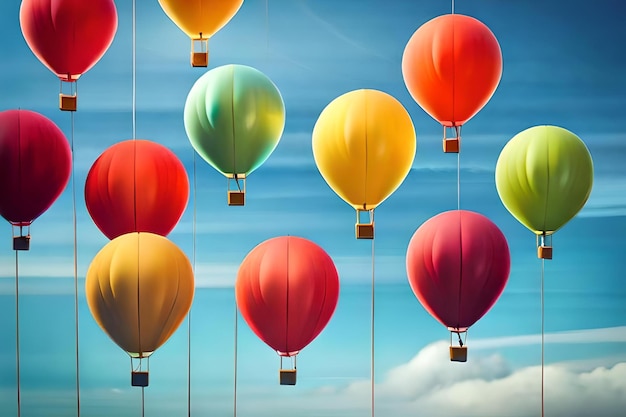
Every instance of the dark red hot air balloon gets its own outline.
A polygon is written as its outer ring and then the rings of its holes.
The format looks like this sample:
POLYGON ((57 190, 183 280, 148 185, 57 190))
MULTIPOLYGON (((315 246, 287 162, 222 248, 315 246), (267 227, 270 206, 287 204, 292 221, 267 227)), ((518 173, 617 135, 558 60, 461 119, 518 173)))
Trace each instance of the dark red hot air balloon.
MULTIPOLYGON (((294 357, 320 334, 331 318, 337 305, 339 290, 339 280, 336 268, 331 258, 321 247, 310 241, 300 237, 284 236, 267 240, 255 247, 246 257, 240 266, 235 285, 237 305, 244 319, 256 335, 274 350, 282 357, 294 357)), ((286 370, 280 369, 280 382, 284 385, 295 385, 295 369, 286 370)))
POLYGON ((0 112, 0 214, 15 227, 19 228, 19 235, 14 237, 14 249, 29 250, 29 228, 32 222, 45 212, 62 193, 70 180, 72 155, 68 141, 56 124, 41 114, 27 110, 10 110, 0 112), (25 235, 23 228, 28 229, 25 235))
POLYGON ((497 226, 486 217, 474 212, 462 210, 454 210, 442 213, 433 217, 420 226, 413 236, 408 246, 406 261, 407 272, 410 285, 418 300, 430 314, 452 332, 459 335, 460 347, 451 347, 451 360, 465 361, 467 353, 460 336, 464 332, 490 310, 502 293, 508 280, 510 269, 510 255, 506 238, 497 226))
POLYGON ((183 164, 172 151, 162 145, 151 141, 138 139, 123 141, 115 144, 103 152, 94 163, 88 173, 85 186, 85 200, 88 211, 97 227, 110 239, 131 232, 148 232, 164 236, 168 235, 178 223, 186 208, 189 196, 189 181, 183 164))
MULTIPOLYGON (((37 58, 62 81, 72 83, 96 64, 105 53, 113 41, 118 25, 117 11, 113 0, 23 0, 20 9, 20 22, 22 33, 28 45, 37 58)), ((61 110, 76 110, 76 96, 74 87, 74 94, 70 95, 61 94, 60 104, 61 110)))

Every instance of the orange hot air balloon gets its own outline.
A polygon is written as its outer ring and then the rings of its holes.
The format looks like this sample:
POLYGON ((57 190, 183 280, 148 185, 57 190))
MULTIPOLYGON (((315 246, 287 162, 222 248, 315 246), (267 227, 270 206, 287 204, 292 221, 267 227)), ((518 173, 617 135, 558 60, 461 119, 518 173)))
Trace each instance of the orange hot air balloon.
MULTIPOLYGON (((339 294, 339 280, 336 268, 331 258, 321 247, 304 238, 288 236, 269 239, 255 247, 246 257, 240 266, 235 285, 237 305, 244 319, 256 335, 280 355, 282 362, 282 357, 294 357, 320 334, 331 318, 335 310, 339 294)), ((295 385, 295 366, 294 369, 280 370, 280 385, 295 385)))
POLYGON ((76 101, 75 84, 79 77, 95 65, 107 51, 113 40, 117 30, 118 20, 117 11, 113 0, 23 0, 20 9, 20 22, 22 33, 28 45, 37 58, 63 82, 69 83, 73 94, 60 94, 60 110, 76 111, 76 101))
POLYGON ((407 88, 414 99, 425 112, 444 126, 444 152, 459 152, 460 128, 483 108, 493 95, 500 81, 502 73, 502 53, 496 37, 486 25, 473 17, 457 14, 447 14, 435 18, 425 23, 412 35, 405 48, 402 61, 402 73, 407 88), (446 140, 445 133, 447 127, 455 128, 457 137, 446 140))
POLYGON ((191 65, 194 67, 208 67, 208 45, 209 39, 229 22, 235 15, 243 4, 243 0, 196 0, 192 1, 170 0, 158 0, 164 12, 191 40, 191 65), (196 51, 196 46, 199 46, 200 50, 196 51))
MULTIPOLYGON (((107 335, 130 356, 132 365, 133 359, 138 359, 141 368, 141 360, 147 359, 173 335, 185 318, 192 305, 195 289, 195 284, 192 266, 184 252, 165 237, 150 233, 127 233, 112 240, 99 251, 90 264, 85 279, 85 292, 87 304, 94 320, 107 335)), ((131 382, 133 386, 148 386, 148 371, 140 371, 133 367, 131 382)))
POLYGON ((189 194, 189 183, 185 169, 182 163, 172 151, 160 144, 150 141, 136 139, 117 143, 109 148, 95 161, 88 174, 85 185, 85 200, 88 211, 97 227, 110 239, 131 232, 149 232, 164 236, 171 232, 182 216, 187 205, 189 194))

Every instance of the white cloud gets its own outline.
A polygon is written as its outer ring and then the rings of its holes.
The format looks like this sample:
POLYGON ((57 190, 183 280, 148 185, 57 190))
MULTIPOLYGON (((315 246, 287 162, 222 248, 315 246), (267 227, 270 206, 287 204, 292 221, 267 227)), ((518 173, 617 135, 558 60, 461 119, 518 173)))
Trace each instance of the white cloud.
MULTIPOLYGON (((503 354, 496 353, 488 354, 477 346, 502 346, 495 342, 503 338, 472 341, 472 353, 467 363, 451 363, 448 356, 448 342, 441 341, 425 346, 408 362, 393 368, 380 377, 376 385, 376 414, 381 416, 406 417, 418 415, 433 417, 533 417, 540 414, 541 400, 541 366, 532 366, 514 369, 503 354)), ((545 366, 545 415, 552 417, 615 417, 622 416, 626 405, 626 360, 605 357, 594 359, 593 367, 583 369, 575 362, 561 362, 545 366)), ((303 375, 296 387, 281 387, 277 385, 240 384, 238 407, 242 414, 264 417, 286 417, 296 414, 302 417, 359 416, 370 415, 370 383, 368 379, 361 379, 353 382, 327 379, 328 384, 342 384, 312 388, 320 380, 310 381, 303 375)), ((119 388, 110 385, 81 390, 86 411, 102 407, 121 416, 130 415, 133 390, 128 387, 119 388)), ((147 403, 155 417, 162 417, 184 411, 185 407, 183 386, 173 390, 155 391, 150 395, 147 403)), ((62 394, 54 390, 37 391, 36 402, 33 391, 24 393, 32 401, 29 407, 48 407, 58 413, 62 408, 69 413, 73 406, 73 393, 69 390, 62 394)), ((624 334, 624 327, 549 334, 548 338, 573 343, 594 335, 596 342, 616 341, 607 336, 612 333, 624 334)), ((204 392, 193 397, 193 409, 215 412, 218 408, 226 416, 233 399, 204 392)))
MULTIPOLYGON (((449 362, 448 343, 442 341, 426 346, 410 361, 390 370, 381 382, 376 384, 376 410, 379 415, 401 417, 419 414, 431 417, 527 417, 539 415, 541 406, 541 366, 533 366, 512 370, 505 358, 497 353, 486 356, 474 351, 468 362, 463 364, 449 362)), ((557 416, 582 416, 615 417, 622 416, 626 403, 626 362, 600 365, 590 370, 580 370, 570 363, 564 362, 545 366, 545 405, 546 415, 557 416)), ((326 387, 315 390, 313 395, 298 399, 293 407, 310 412, 305 416, 328 415, 333 409, 336 414, 341 409, 360 415, 368 410, 370 405, 370 381, 361 380, 340 388, 326 387)))
MULTIPOLYGON (((410 361, 389 370, 376 382, 375 395, 376 412, 380 415, 399 417, 418 415, 433 417, 527 417, 539 415, 541 404, 541 367, 536 365, 514 369, 503 355, 497 352, 488 354, 484 349, 531 343, 539 339, 534 335, 529 338, 522 337, 475 340, 469 345, 472 353, 467 363, 454 363, 449 360, 447 342, 441 341, 425 346, 410 361)), ((581 416, 615 417, 622 416, 626 405, 626 357, 621 355, 616 357, 601 357, 576 361, 552 363, 545 366, 545 404, 546 416, 581 416)), ((292 397, 281 397, 281 409, 298 410, 300 416, 361 416, 369 412, 371 397, 370 379, 361 379, 344 385, 330 385, 299 392, 292 397)), ((626 336, 626 327, 615 327, 548 334, 546 340, 550 343, 589 343, 622 342, 626 336)), ((275 402, 261 397, 254 400, 256 415, 283 416, 276 411, 275 402)), ((309 383, 302 378, 301 384, 309 383)))

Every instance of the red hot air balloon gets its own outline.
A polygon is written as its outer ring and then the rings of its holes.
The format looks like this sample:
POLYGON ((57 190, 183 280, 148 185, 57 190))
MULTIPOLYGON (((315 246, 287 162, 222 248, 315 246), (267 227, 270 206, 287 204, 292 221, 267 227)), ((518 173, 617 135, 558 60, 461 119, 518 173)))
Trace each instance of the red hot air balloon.
POLYGON ((184 166, 174 153, 167 148, 155 142, 137 139, 120 142, 105 150, 92 166, 87 176, 85 187, 85 198, 87 209, 98 228, 110 239, 131 232, 148 232, 164 236, 168 235, 179 221, 187 205, 189 194, 189 183, 184 166))
POLYGON ((19 235, 14 236, 13 246, 15 250, 28 250, 30 237, 29 229, 32 222, 46 211, 61 194, 69 182, 71 171, 71 152, 69 144, 63 133, 51 120, 36 112, 25 110, 10 110, 0 112, 0 214, 14 227, 19 228, 19 235), (24 235, 24 227, 27 231, 24 235))
POLYGON ((502 53, 497 39, 487 26, 473 17, 457 14, 447 14, 435 18, 425 23, 412 35, 405 48, 402 61, 402 71, 405 83, 414 100, 432 117, 444 126, 444 152, 459 152, 460 127, 469 120, 483 108, 493 95, 500 81, 502 73, 502 53), (446 127, 453 127, 456 131, 456 138, 445 140, 446 127))
POLYGON ((487 313, 495 303, 503 291, 508 280, 510 269, 510 257, 508 245, 505 237, 498 227, 486 217, 474 212, 462 210, 455 210, 442 213, 431 218, 418 228, 409 243, 406 258, 406 265, 409 283, 418 300, 431 315, 459 337, 460 346, 450 348, 451 360, 466 361, 467 352, 460 335, 487 313))
MULTIPOLYGON (((339 281, 337 271, 331 258, 322 248, 310 241, 299 237, 283 236, 267 240, 255 247, 246 257, 240 266, 235 285, 237 305, 244 319, 256 335, 280 355, 282 364, 282 357, 295 357, 306 346, 314 340, 326 326, 334 312, 337 304, 339 291, 339 281)), ((280 385, 295 385, 296 376, 295 369, 280 370, 280 385)))
POLYGON ((37 58, 63 82, 72 83, 73 95, 60 94, 60 109, 76 111, 75 81, 99 61, 113 41, 118 25, 117 11, 113 0, 23 0, 20 9, 20 23, 23 35, 28 45, 37 58))

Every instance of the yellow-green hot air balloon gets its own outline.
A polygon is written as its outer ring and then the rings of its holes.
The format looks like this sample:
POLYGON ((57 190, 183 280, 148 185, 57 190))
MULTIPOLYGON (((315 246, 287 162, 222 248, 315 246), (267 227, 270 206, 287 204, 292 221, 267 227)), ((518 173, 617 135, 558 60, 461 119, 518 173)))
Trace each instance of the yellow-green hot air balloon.
MULTIPOLYGON (((194 295, 194 279, 192 267, 186 255, 173 243, 163 236, 144 232, 132 232, 115 238, 102 248, 92 261, 87 272, 85 286, 87 304, 94 319, 106 334, 133 359, 147 359, 156 350, 165 343, 181 324, 191 307, 194 295)), ((132 369, 132 385, 148 386, 148 373, 132 369)))
POLYGON ((243 4, 243 0, 159 0, 159 3, 166 14, 191 40, 191 65, 195 67, 208 67, 208 42, 210 38, 230 21, 235 15, 243 4), (196 46, 199 46, 200 51, 196 51, 196 46))
POLYGON ((193 147, 204 160, 228 178, 228 205, 245 205, 245 178, 264 163, 279 143, 285 124, 285 107, 279 90, 267 76, 255 68, 242 65, 226 65, 210 70, 197 80, 189 92, 184 109, 184 122, 187 135, 193 147), (230 180, 234 180, 237 188, 230 191, 230 180))
POLYGON ((323 178, 334 191, 357 211, 356 238, 373 238, 374 232, 373 211, 400 186, 410 171, 416 152, 416 135, 410 115, 398 100, 386 93, 376 90, 362 89, 346 93, 333 100, 321 113, 314 127, 312 138, 314 159, 323 178), (370 218, 369 223, 361 224, 360 219, 360 212, 369 212, 370 218))
POLYGON ((538 236, 538 257, 548 259, 552 258, 551 235, 572 219, 584 206, 591 192, 593 183, 593 164, 591 156, 584 142, 572 132, 558 126, 535 126, 520 132, 509 141, 502 150, 497 162, 495 176, 497 191, 505 207, 517 220, 538 236))

